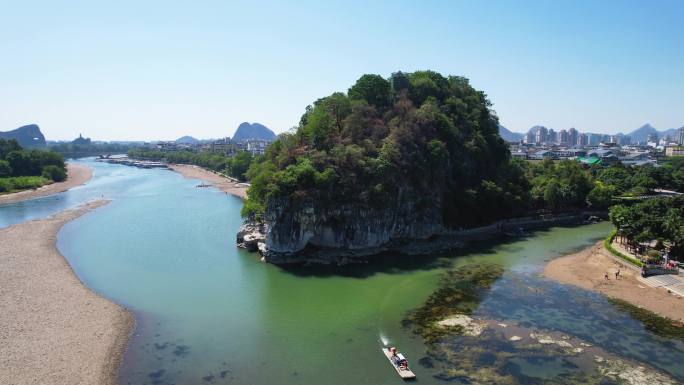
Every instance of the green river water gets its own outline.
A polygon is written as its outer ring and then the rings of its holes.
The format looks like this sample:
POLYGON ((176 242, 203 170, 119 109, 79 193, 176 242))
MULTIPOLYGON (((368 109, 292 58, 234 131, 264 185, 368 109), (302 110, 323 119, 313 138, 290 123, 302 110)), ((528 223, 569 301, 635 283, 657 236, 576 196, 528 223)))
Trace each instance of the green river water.
MULTIPOLYGON (((440 377, 438 368, 419 360, 426 356, 427 345, 404 321, 411 310, 418 308, 435 289, 446 271, 485 262, 504 266, 505 273, 482 298, 473 314, 486 319, 565 333, 603 347, 607 352, 650 365, 681 380, 684 376, 684 344, 652 335, 637 321, 616 310, 601 296, 540 279, 537 272, 548 259, 586 246, 608 234, 611 225, 604 223, 540 231, 523 238, 482 243, 450 255, 417 258, 389 255, 368 264, 335 268, 309 267, 279 267, 259 262, 258 256, 235 248, 235 234, 240 224, 241 200, 212 189, 194 187, 199 183, 167 170, 147 170, 83 161, 96 170, 93 180, 83 187, 52 197, 0 207, 0 227, 47 215, 95 197, 111 198, 113 202, 66 225, 59 234, 58 246, 83 282, 95 291, 133 311, 136 319, 136 330, 124 358, 118 381, 123 384, 396 384, 401 382, 380 351, 381 336, 398 345, 411 361, 419 383, 467 383, 468 379, 440 377), (519 287, 536 288, 521 293, 519 287)), ((563 382, 556 376, 589 369, 565 363, 554 369, 557 362, 541 362, 517 355, 511 351, 505 369, 519 383, 563 382)), ((497 344, 486 348, 497 354, 497 344)), ((460 336, 450 341, 458 345, 460 336)))

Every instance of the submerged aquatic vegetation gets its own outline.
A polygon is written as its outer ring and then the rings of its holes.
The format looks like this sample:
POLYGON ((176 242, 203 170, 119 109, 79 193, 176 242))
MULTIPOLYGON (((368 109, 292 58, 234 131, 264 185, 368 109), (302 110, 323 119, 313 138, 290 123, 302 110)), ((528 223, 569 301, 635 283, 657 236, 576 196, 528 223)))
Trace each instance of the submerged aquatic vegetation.
POLYGON ((436 378, 457 383, 498 384, 591 384, 600 385, 619 384, 642 385, 649 378, 658 379, 657 384, 676 384, 675 379, 647 365, 625 360, 597 345, 594 339, 587 339, 585 330, 553 322, 565 314, 558 306, 587 309, 593 306, 592 299, 574 295, 569 303, 566 288, 557 288, 529 279, 526 275, 506 274, 501 266, 493 264, 473 264, 447 273, 438 286, 421 307, 410 313, 404 324, 423 337, 427 345, 426 356, 419 360, 420 365, 431 370, 436 378), (594 354, 607 358, 600 362, 593 360, 594 354), (543 311, 548 319, 537 317, 543 311))
POLYGON ((492 322, 489 328, 478 337, 464 336, 444 336, 440 341, 429 345, 428 356, 429 363, 439 370, 437 377, 446 380, 460 381, 464 383, 491 384, 609 384, 614 382, 606 381, 606 376, 587 366, 587 361, 584 350, 574 347, 580 345, 579 340, 565 339, 548 331, 515 329, 518 333, 522 332, 527 337, 511 341, 503 328, 492 322))
POLYGON ((667 338, 675 338, 684 341, 684 325, 668 318, 660 316, 648 310, 638 307, 620 299, 614 298, 608 298, 608 301, 616 308, 627 313, 644 325, 644 328, 659 336, 667 338))
POLYGON ((415 332, 422 335, 429 342, 434 342, 444 335, 464 332, 466 328, 462 324, 439 323, 456 315, 470 315, 478 305, 483 295, 503 274, 504 270, 502 266, 495 264, 475 264, 454 270, 448 271, 440 283, 439 288, 429 296, 423 306, 411 313, 405 323, 416 327, 415 332))

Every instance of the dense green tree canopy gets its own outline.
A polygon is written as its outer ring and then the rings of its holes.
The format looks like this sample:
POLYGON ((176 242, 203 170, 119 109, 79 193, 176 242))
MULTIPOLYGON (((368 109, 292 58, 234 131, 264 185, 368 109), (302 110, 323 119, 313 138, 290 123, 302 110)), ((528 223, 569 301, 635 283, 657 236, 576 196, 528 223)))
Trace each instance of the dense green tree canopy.
POLYGON ((5 159, 6 157, 10 152, 23 150, 22 149, 22 148, 19 144, 15 139, 12 139, 8 140, 0 138, 0 159, 5 159))
POLYGON ((677 191, 684 192, 684 158, 673 158, 657 166, 648 165, 633 167, 626 167, 618 163, 609 167, 602 168, 595 170, 596 179, 604 184, 614 186, 617 193, 631 195, 644 195, 651 194, 655 188, 673 189, 677 191))
POLYGON ((653 240, 658 240, 669 245, 672 256, 680 259, 684 258, 684 195, 679 197, 648 199, 630 206, 618 205, 612 207, 609 214, 612 222, 618 230, 619 234, 627 239, 629 243, 635 245, 640 242, 649 242, 653 240))
POLYGON ((39 150, 26 150, 21 147, 16 140, 10 140, 0 139, 0 192, 10 192, 12 191, 39 187, 51 180, 57 182, 66 179, 65 163, 62 155, 53 151, 39 150))
POLYGON ((12 172, 10 165, 6 160, 0 159, 0 177, 7 177, 11 176, 12 172))
POLYGON ((390 83, 385 79, 378 75, 367 75, 362 76, 348 91, 349 99, 353 101, 362 101, 377 108, 383 108, 389 105, 390 101, 390 83))

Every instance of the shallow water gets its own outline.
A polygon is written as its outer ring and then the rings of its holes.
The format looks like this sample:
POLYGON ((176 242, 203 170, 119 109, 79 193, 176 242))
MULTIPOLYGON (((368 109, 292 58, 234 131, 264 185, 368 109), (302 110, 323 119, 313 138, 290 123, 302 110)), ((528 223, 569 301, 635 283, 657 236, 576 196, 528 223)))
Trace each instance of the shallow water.
POLYGON ((93 169, 93 177, 84 185, 75 187, 65 192, 44 197, 8 204, 0 205, 0 228, 30 220, 43 218, 69 208, 73 208, 86 201, 94 199, 116 199, 128 195, 132 187, 152 177, 151 172, 173 173, 167 170, 163 171, 141 170, 96 162, 89 158, 70 162, 87 165, 93 169))
MULTIPOLYGON (((601 296, 538 279, 537 272, 546 260, 583 247, 605 236, 611 228, 606 223, 536 232, 528 238, 476 245, 453 255, 418 258, 405 258, 389 255, 368 264, 339 269, 294 267, 282 268, 258 262, 258 257, 235 248, 234 236, 240 224, 241 200, 212 189, 195 189, 197 182, 165 170, 146 170, 88 162, 96 170, 94 179, 87 185, 50 199, 39 199, 0 208, 0 226, 41 217, 103 194, 113 202, 66 225, 59 234, 58 246, 83 281, 94 290, 134 311, 137 327, 120 372, 120 384, 395 384, 399 379, 379 350, 381 334, 397 345, 413 362, 419 383, 443 383, 434 376, 438 369, 419 365, 417 360, 427 354, 423 339, 401 324, 408 312, 420 306, 433 291, 446 270, 479 262, 498 263, 508 270, 474 311, 477 316, 565 332, 607 347, 610 351, 641 360, 649 359, 654 366, 684 379, 684 373, 677 363, 684 361, 683 344, 653 336, 635 321, 613 309, 601 296)), ((554 359, 544 363, 514 356, 510 364, 526 378, 547 378, 582 369, 554 359)), ((488 357, 481 357, 481 363, 486 366, 488 357)))

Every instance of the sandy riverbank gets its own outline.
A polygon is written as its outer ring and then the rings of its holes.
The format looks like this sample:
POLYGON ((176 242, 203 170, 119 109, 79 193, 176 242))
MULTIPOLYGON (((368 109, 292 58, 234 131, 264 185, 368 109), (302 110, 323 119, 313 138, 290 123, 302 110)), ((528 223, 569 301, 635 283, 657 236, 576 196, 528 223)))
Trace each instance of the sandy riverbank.
POLYGON ((67 170, 67 179, 62 182, 58 182, 43 186, 37 189, 31 190, 27 190, 9 194, 0 195, 0 204, 14 203, 20 201, 59 193, 83 184, 92 178, 92 168, 79 164, 68 163, 66 166, 67 170))
POLYGON ((56 248, 56 234, 65 223, 107 203, 107 201, 96 201, 62 212, 46 219, 22 223, 0 230, 0 384, 99 384, 112 385, 116 384, 118 368, 134 323, 132 315, 126 310, 89 290, 78 279, 67 262, 56 248))
POLYGON ((215 174, 200 167, 191 165, 169 164, 169 168, 179 173, 187 178, 194 179, 200 179, 227 193, 238 197, 244 200, 247 197, 246 192, 248 187, 237 185, 237 182, 228 178, 215 174))
POLYGON ((544 270, 544 276, 566 284, 571 284, 589 290, 601 293, 609 297, 618 298, 662 316, 684 323, 684 300, 662 289, 649 287, 638 281, 639 271, 627 267, 625 263, 621 263, 610 257, 608 252, 603 245, 603 240, 594 245, 577 253, 558 258, 547 264, 544 270), (620 280, 615 280, 615 272, 620 268, 620 280), (608 271, 610 280, 605 280, 604 275, 608 271))

